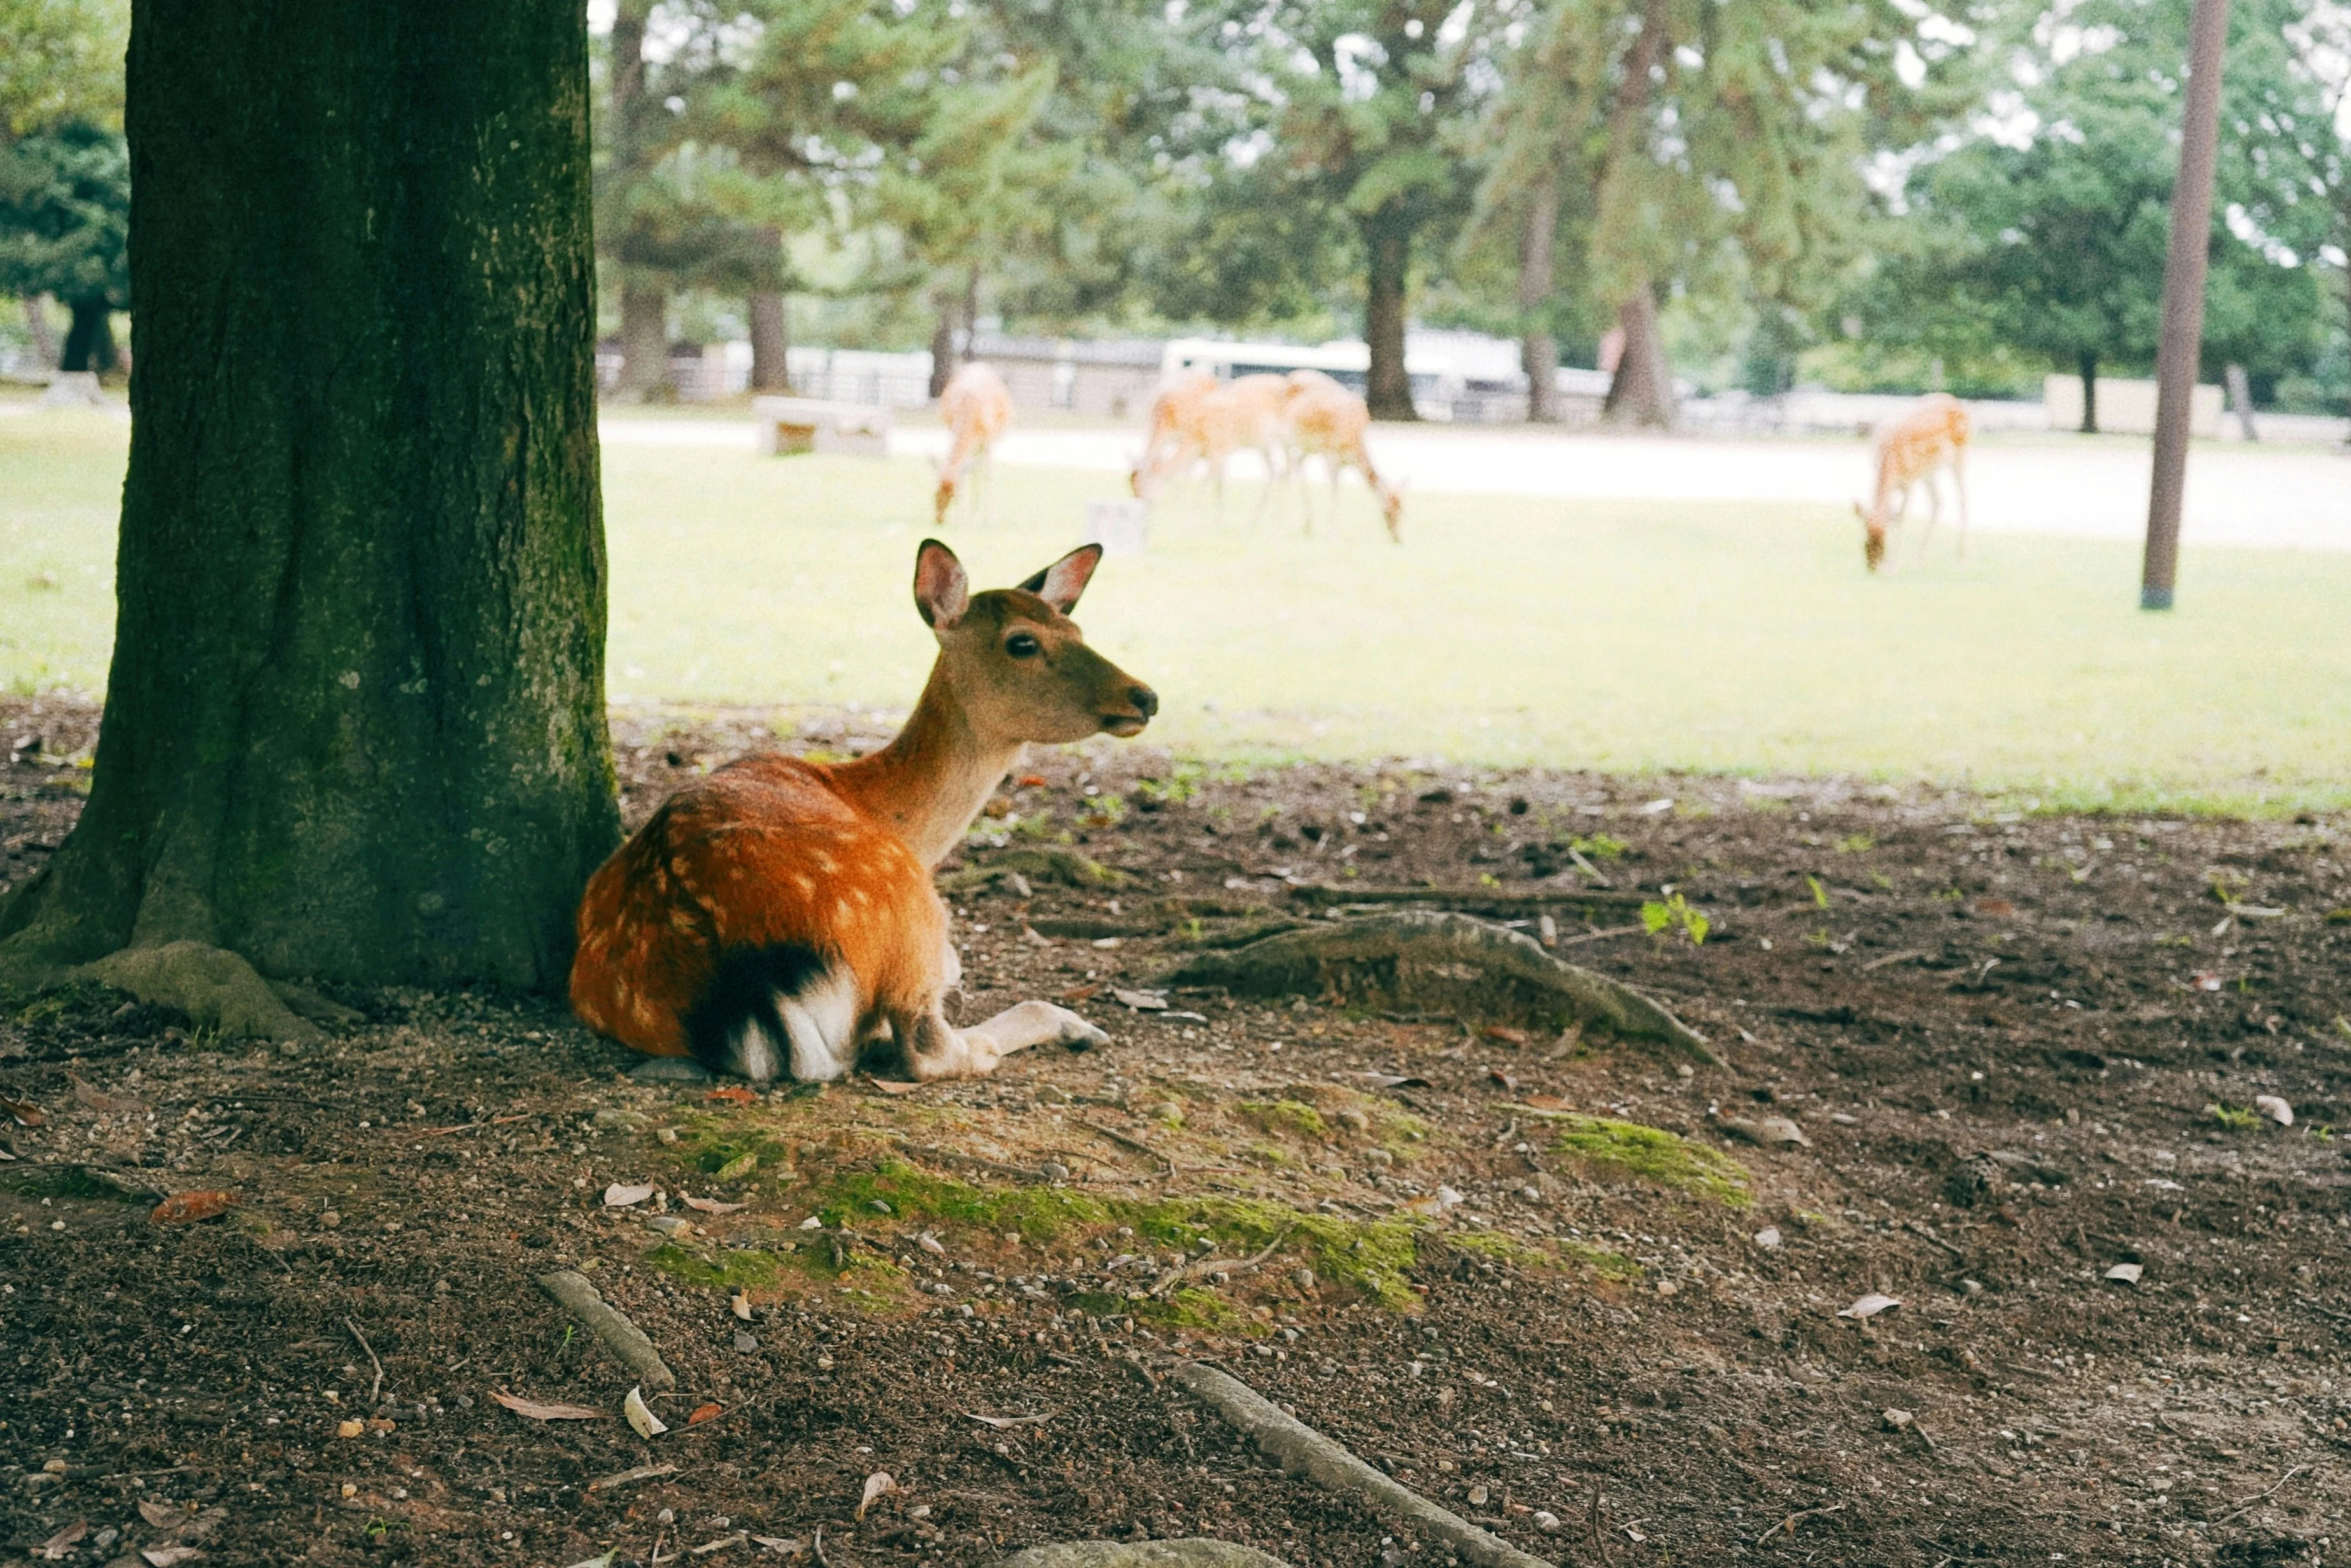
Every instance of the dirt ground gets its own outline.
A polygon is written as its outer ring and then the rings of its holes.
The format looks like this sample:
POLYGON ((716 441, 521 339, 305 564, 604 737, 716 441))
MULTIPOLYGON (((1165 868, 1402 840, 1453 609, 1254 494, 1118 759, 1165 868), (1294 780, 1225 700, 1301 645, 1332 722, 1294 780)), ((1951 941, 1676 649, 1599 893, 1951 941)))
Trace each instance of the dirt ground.
MULTIPOLYGON (((1437 1566, 1447 1553, 1266 1462, 1153 1370, 1174 1353, 1212 1359, 1409 1485, 1557 1563, 2287 1563, 2344 1561, 2351 1410, 2351 853, 2344 822, 1997 816, 1964 796, 1834 782, 1477 774, 1438 768, 1201 768, 1107 742, 1037 758, 950 865, 969 1020, 1030 995, 1066 998, 1112 1031, 1107 1049, 1027 1052, 977 1082, 778 1088, 632 1082, 632 1061, 538 997, 320 988, 353 1015, 322 1048, 223 1046, 167 1010, 87 987, 10 999, 0 1016, 0 1092, 16 1108, 0 1164, 0 1562, 319 1563, 816 1561, 962 1564, 1045 1540, 1220 1535, 1303 1564, 1437 1566), (1319 920, 1364 890, 1436 888, 1442 905, 1552 932, 1559 955, 1640 987, 1709 1038, 1725 1064, 1694 1066, 1601 1037, 1163 986, 1186 956, 1277 920, 1319 920), (559 1267, 582 1270, 676 1370, 651 1441, 618 1418, 633 1377, 533 1284, 559 1267), (240 1200, 209 1223, 151 1221, 159 1195, 217 1188, 240 1200), (538 1421, 499 1406, 496 1393, 593 1408, 595 1419, 538 1421), (897 1483, 857 1518, 871 1474, 897 1483), (613 1183, 655 1191, 608 1207, 613 1183)), ((650 714, 616 720, 632 825, 690 773, 759 747, 846 751, 876 743, 872 715, 650 714)), ((94 714, 1 703, 0 886, 35 873, 74 819, 94 714)))

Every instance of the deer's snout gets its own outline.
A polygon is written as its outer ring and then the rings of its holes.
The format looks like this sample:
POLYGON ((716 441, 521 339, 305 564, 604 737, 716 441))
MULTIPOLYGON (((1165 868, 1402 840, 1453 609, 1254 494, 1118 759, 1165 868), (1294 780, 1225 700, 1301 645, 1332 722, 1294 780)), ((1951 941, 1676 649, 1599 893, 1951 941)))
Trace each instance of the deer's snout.
POLYGON ((1121 738, 1129 738, 1140 733, 1158 711, 1159 700, 1153 688, 1140 683, 1131 683, 1124 687, 1121 695, 1129 706, 1129 712, 1104 714, 1101 722, 1103 730, 1121 738))
POLYGON ((1138 684, 1129 690, 1129 699, 1135 708, 1146 720, 1155 716, 1159 707, 1159 700, 1155 691, 1146 685, 1138 684))

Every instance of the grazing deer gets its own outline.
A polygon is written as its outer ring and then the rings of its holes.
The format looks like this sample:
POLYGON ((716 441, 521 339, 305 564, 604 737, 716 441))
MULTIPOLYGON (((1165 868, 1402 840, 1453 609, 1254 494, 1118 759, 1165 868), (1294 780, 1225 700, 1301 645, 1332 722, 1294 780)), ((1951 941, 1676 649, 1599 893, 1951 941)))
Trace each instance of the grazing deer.
POLYGON ((1963 467, 1964 453, 1970 435, 1970 417, 1955 397, 1934 392, 1878 431, 1874 444, 1875 494, 1867 508, 1856 502, 1855 510, 1865 528, 1865 560, 1869 570, 1876 571, 1887 556, 1887 530, 1902 520, 1914 486, 1925 488, 1929 503, 1929 517, 1917 553, 1922 561, 1939 517, 1941 497, 1933 481, 1937 471, 1949 465, 1959 507, 1959 553, 1964 558, 1968 515, 1963 467))
POLYGON ((1257 451, 1267 467, 1269 483, 1258 504, 1260 514, 1276 479, 1283 471, 1288 444, 1288 384, 1281 376, 1253 374, 1202 388, 1193 382, 1178 383, 1161 395, 1169 402, 1170 437, 1161 441, 1156 427, 1161 403, 1155 401, 1155 441, 1131 474, 1131 486, 1137 497, 1149 500, 1167 473, 1197 458, 1206 460, 1215 486, 1217 516, 1222 520, 1226 465, 1232 454, 1244 448, 1257 451))
POLYGON ((1137 499, 1144 499, 1162 469, 1198 455, 1198 407, 1220 384, 1215 376, 1206 371, 1191 371, 1178 373, 1164 383, 1150 405, 1148 432, 1144 450, 1130 467, 1130 489, 1137 499))
POLYGON ((1310 532, 1312 515, 1303 486, 1302 464, 1307 455, 1322 455, 1330 473, 1335 521, 1341 469, 1351 465, 1361 472, 1377 500, 1392 539, 1401 543, 1402 489, 1384 481, 1374 469, 1365 442, 1370 414, 1364 400, 1322 371, 1302 368, 1289 376, 1286 413, 1293 459, 1300 470, 1301 503, 1310 532))
POLYGON ((741 759, 678 792, 591 877, 580 907, 570 991, 575 1012, 592 1028, 652 1056, 692 1056, 712 1069, 756 1081, 836 1079, 852 1068, 863 1044, 890 1038, 908 1075, 920 1080, 988 1073, 1005 1053, 1046 1042, 1102 1043, 1108 1037, 1072 1011, 1028 1000, 967 1030, 948 1024, 943 1000, 961 974, 932 874, 1029 743, 1071 742, 1102 731, 1125 738, 1141 732, 1158 709, 1157 696, 1089 647, 1070 615, 1102 557, 1100 546, 1081 547, 1014 588, 971 593, 963 566, 944 544, 926 539, 916 554, 914 598, 941 650, 916 709, 887 747, 851 763, 817 764, 773 754, 741 759))
MULTIPOLYGON (((977 469, 986 476, 986 519, 994 522, 993 445, 1011 422, 1012 407, 1009 392, 998 373, 985 362, 972 361, 960 366, 940 393, 940 413, 953 438, 948 455, 935 465, 938 479, 935 500, 935 526, 944 527, 949 510, 967 476, 977 469)), ((977 507, 979 485, 974 484, 974 502, 977 507)))

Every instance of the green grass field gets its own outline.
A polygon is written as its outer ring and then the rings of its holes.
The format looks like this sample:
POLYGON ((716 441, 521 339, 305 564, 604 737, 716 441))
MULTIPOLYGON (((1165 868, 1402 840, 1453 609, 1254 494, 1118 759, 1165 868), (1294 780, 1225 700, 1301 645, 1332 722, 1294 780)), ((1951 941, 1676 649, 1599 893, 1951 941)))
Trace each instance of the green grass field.
MULTIPOLYGON (((1865 776, 1961 783, 2053 805, 2171 805, 2268 811, 2351 803, 2351 555, 2200 549, 2185 563, 2181 611, 2154 618, 2135 610, 2136 551, 2116 544, 1978 535, 1971 559, 1884 580, 1864 575, 1851 516, 1786 506, 1598 504, 1416 495, 1402 549, 1387 543, 1361 489, 1346 491, 1342 522, 1306 539, 1286 509, 1252 527, 1245 486, 1220 527, 1189 497, 1162 510, 1148 557, 1108 562, 1080 612, 1093 642, 1163 693, 1159 741, 1188 752, 1266 757, 1431 757, 1481 763, 1865 776)), ((614 445, 606 454, 612 568, 611 691, 633 702, 908 705, 930 652, 907 595, 913 547, 928 529, 928 468, 915 460, 763 459, 722 449, 614 445)), ((127 429, 118 419, 47 414, 0 419, 0 684, 98 691, 111 624, 110 551, 127 429)), ((1004 469, 996 529, 954 525, 947 535, 982 584, 1013 581, 1079 540, 1083 499, 1119 492, 1118 476, 1004 469)))

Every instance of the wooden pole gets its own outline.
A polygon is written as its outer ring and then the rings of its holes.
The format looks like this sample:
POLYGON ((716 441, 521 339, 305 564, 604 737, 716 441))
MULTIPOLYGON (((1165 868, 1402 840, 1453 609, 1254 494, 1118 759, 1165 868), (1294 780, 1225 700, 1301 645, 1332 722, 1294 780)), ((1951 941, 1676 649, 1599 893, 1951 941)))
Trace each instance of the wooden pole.
POLYGON ((2143 568, 2141 607, 2148 611, 2173 608, 2186 459, 2199 354, 2222 70, 2228 30, 2230 0, 2195 0, 2190 24, 2189 76, 2179 172, 2173 195, 2158 364, 2158 391, 2150 504, 2143 568))

